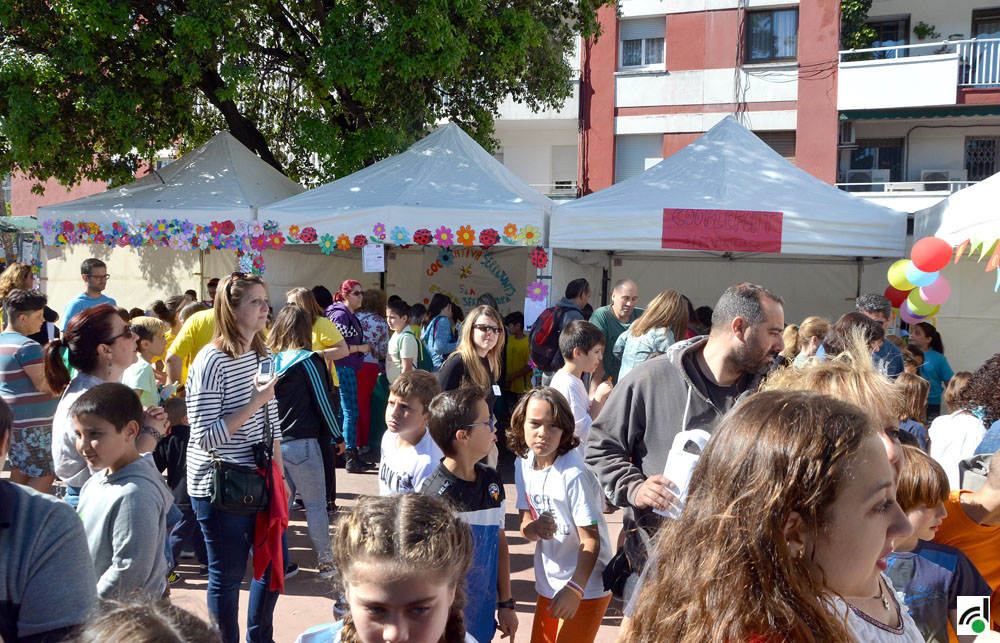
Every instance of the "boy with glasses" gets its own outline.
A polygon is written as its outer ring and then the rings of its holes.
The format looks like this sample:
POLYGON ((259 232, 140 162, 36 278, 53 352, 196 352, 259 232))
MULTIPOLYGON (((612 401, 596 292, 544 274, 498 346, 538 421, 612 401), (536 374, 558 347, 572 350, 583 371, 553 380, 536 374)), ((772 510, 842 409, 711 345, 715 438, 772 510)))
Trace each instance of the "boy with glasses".
POLYGON ((85 290, 67 304, 62 319, 63 325, 67 324, 72 317, 83 310, 106 303, 117 306, 116 300, 103 294, 107 286, 110 277, 108 273, 106 264, 101 260, 94 258, 88 258, 81 263, 81 275, 85 285, 85 290))

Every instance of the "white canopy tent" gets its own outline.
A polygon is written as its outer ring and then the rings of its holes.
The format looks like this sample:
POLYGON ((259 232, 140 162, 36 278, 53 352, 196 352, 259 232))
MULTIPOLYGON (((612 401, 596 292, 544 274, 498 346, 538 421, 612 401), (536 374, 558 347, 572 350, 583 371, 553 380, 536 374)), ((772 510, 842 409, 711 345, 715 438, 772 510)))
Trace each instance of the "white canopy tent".
POLYGON ((380 223, 388 233, 385 242, 400 245, 412 243, 414 230, 435 228, 443 225, 455 230, 460 226, 468 226, 475 230, 493 229, 499 232, 510 222, 520 228, 530 225, 544 235, 546 220, 554 202, 536 191, 505 167, 456 125, 449 123, 439 128, 403 152, 352 174, 292 198, 261 208, 259 216, 282 221, 283 225, 314 228, 319 235, 369 235, 380 223), (400 243, 390 233, 397 228, 409 232, 409 237, 400 243))
POLYGON ((951 294, 933 321, 942 334, 947 356, 954 370, 974 370, 1000 349, 1000 295, 995 292, 1000 275, 996 270, 985 271, 989 257, 988 251, 1000 236, 1000 172, 979 183, 956 192, 932 207, 916 212, 914 216, 914 241, 931 236, 942 238, 955 247, 967 241, 982 241, 985 249, 945 267, 942 272, 951 285, 951 294))
POLYGON ((790 163, 733 118, 729 116, 691 144, 637 176, 577 200, 559 205, 552 212, 549 243, 553 248, 651 251, 677 249, 729 252, 750 251, 755 244, 761 251, 795 255, 878 256, 901 256, 904 250, 906 214, 878 206, 827 184, 790 163), (744 242, 726 243, 742 236, 744 242))
POLYGON ((163 219, 185 219, 194 224, 208 225, 211 221, 232 220, 254 221, 259 207, 302 193, 303 188, 263 161, 228 132, 224 131, 175 161, 129 184, 97 194, 64 203, 39 208, 38 220, 51 219, 76 222, 85 221, 99 224, 141 222, 163 219))

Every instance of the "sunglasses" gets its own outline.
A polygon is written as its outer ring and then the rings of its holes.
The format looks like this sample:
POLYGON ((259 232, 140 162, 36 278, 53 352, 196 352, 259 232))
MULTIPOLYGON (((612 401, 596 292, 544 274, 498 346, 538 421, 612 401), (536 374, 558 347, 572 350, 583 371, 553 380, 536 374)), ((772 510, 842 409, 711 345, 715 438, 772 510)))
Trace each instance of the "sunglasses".
POLYGON ((484 324, 474 324, 473 328, 485 334, 487 333, 500 334, 501 328, 496 326, 484 324))
POLYGON ((348 294, 356 296, 363 296, 363 291, 352 291, 348 293, 348 294))
POLYGON ((229 281, 227 281, 225 288, 225 292, 227 300, 232 304, 231 293, 231 286, 234 281, 238 279, 244 280, 249 278, 250 273, 238 272, 231 273, 229 281))
POLYGON ((124 330, 120 333, 101 343, 108 345, 112 344, 119 339, 125 337, 132 338, 134 335, 130 327, 126 326, 124 330))

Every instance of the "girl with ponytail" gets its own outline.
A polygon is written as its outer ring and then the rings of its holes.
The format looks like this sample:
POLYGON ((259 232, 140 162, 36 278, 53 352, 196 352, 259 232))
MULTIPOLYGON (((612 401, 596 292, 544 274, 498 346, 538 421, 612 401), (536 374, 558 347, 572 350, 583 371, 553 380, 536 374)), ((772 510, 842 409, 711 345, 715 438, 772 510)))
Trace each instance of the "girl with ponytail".
POLYGON ((464 582, 472 561, 473 546, 470 528, 438 498, 411 493, 379 497, 361 497, 353 511, 338 522, 334 536, 334 555, 349 609, 343 620, 309 629, 298 638, 297 643, 376 643, 403 638, 411 643, 476 643, 465 631, 463 611, 466 602, 464 582))

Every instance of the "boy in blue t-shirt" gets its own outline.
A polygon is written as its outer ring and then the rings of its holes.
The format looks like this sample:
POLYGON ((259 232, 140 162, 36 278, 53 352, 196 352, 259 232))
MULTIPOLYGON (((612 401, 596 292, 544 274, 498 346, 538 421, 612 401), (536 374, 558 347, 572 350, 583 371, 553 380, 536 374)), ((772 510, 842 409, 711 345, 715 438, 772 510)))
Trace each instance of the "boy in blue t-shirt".
POLYGON ((956 623, 956 597, 961 596, 991 596, 992 590, 970 560, 958 549, 932 542, 938 527, 947 513, 943 505, 949 494, 949 486, 947 476, 939 464, 917 447, 903 446, 904 460, 897 490, 897 500, 914 528, 913 535, 894 543, 894 552, 887 556, 888 574, 897 592, 903 594, 906 605, 926 641, 942 643, 949 641, 949 621, 953 630, 956 623))
POLYGON ((504 533, 505 511, 505 497, 502 479, 496 470, 479 462, 491 453, 496 437, 483 390, 475 387, 462 387, 437 395, 430 405, 429 429, 432 437, 444 453, 444 458, 422 487, 421 493, 442 498, 453 506, 460 517, 471 526, 474 544, 474 563, 468 574, 466 595, 470 598, 464 609, 467 631, 480 643, 491 642, 498 625, 503 638, 513 639, 518 623, 510 586, 510 567, 507 541, 504 533))

